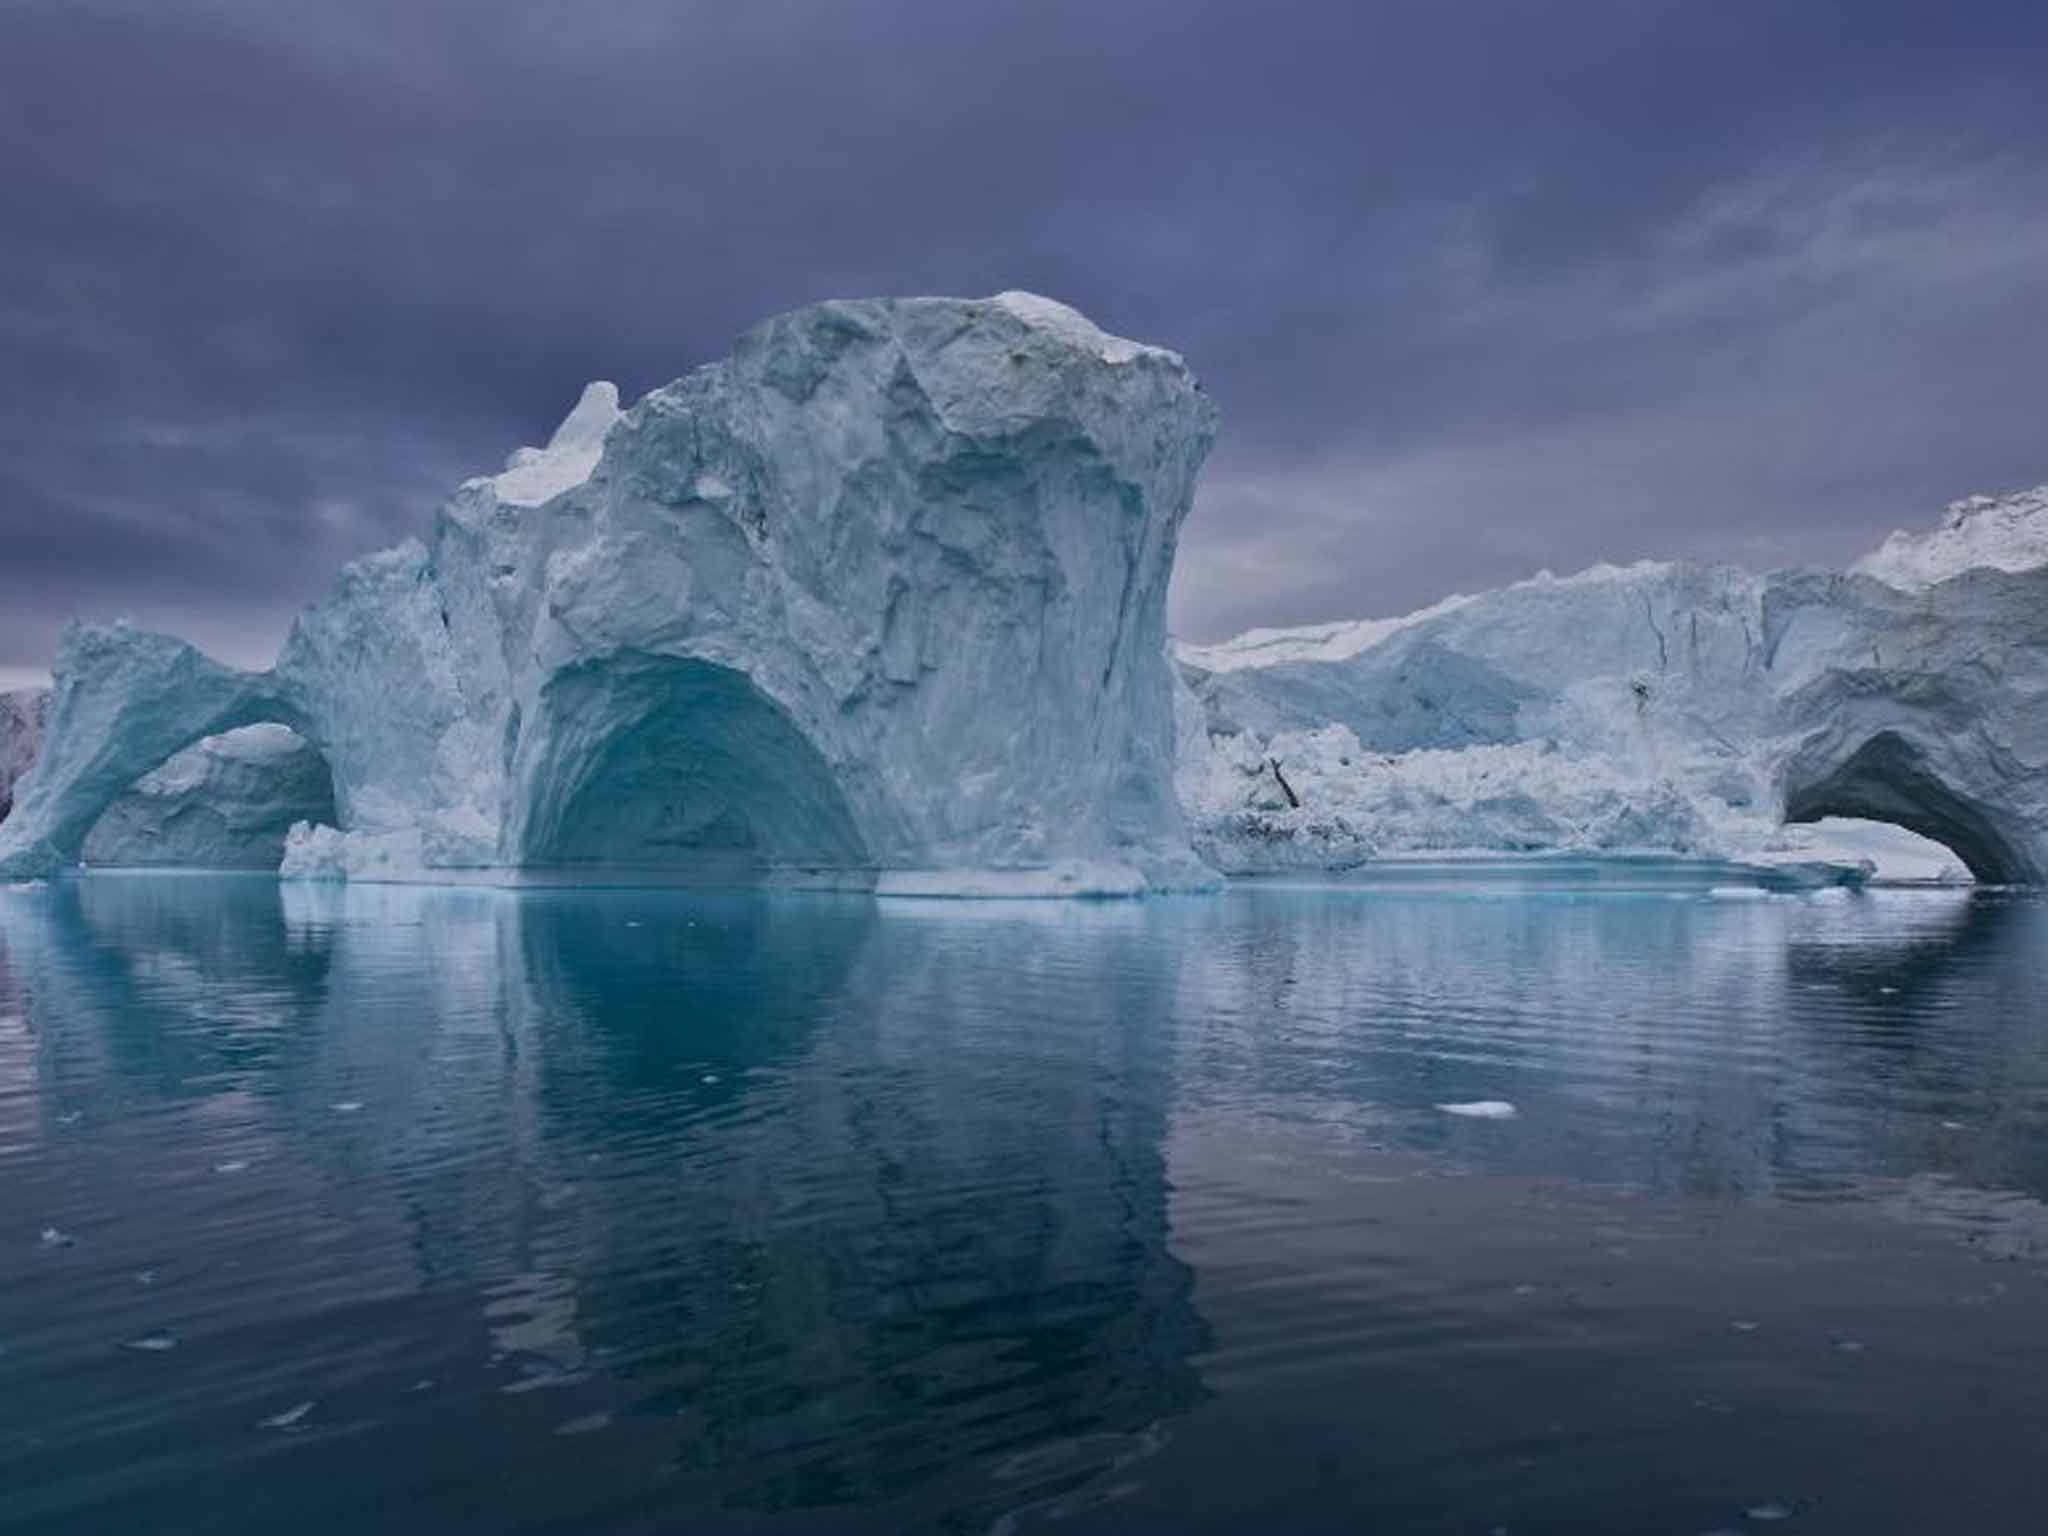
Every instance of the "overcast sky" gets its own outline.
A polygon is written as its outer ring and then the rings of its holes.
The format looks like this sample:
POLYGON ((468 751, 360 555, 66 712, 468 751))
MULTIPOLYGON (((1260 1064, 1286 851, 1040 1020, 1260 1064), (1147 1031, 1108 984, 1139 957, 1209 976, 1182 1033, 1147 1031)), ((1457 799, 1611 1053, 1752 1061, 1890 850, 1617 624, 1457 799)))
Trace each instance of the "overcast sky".
POLYGON ((42 668, 63 619, 133 617, 257 665, 341 560, 423 528, 442 493, 549 431, 589 377, 640 393, 713 358, 763 315, 825 297, 1034 289, 1076 304, 1108 329, 1181 349, 1224 409, 1224 428, 1184 541, 1172 619, 1183 636, 1398 611, 1535 572, 1649 555, 1840 561, 1957 495, 2048 479, 2048 4, 1923 0, 1013 0, 0 0, 0 678, 42 668))

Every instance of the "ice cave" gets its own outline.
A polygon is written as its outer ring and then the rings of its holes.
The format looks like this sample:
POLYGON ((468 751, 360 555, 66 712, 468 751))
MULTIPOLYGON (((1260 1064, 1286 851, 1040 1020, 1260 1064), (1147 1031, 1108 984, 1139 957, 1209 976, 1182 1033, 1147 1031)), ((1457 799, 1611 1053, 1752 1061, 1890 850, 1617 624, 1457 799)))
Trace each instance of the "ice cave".
POLYGON ((1852 818, 1904 828, 1951 851, 1977 882, 1996 884, 2028 884, 2041 882, 2044 871, 2036 864, 2022 828, 2007 826, 1999 809, 1955 790, 1930 762, 1930 755, 1897 731, 1879 731, 1847 755, 1821 764, 1806 760, 1794 763, 1785 793, 1785 815, 1789 824, 1817 823, 1829 818, 1852 818))
POLYGON ((520 865, 532 869, 691 879, 858 885, 872 882, 872 862, 831 767, 796 725, 738 670, 686 658, 639 656, 573 667, 552 680, 541 699, 550 718, 545 749, 520 766, 520 813, 514 823, 520 865))

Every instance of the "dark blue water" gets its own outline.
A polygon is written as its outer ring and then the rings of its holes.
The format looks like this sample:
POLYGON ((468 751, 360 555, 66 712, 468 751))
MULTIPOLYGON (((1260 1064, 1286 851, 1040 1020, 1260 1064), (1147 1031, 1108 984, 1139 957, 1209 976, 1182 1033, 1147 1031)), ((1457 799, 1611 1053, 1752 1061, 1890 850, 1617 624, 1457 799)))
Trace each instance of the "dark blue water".
POLYGON ((2048 904, 1968 891, 1732 901, 1663 889, 1239 890, 1223 897, 1112 905, 891 903, 790 895, 283 889, 257 878, 100 877, 0 897, 0 1528, 84 1532, 850 1531, 2037 1532, 2048 1528, 2048 904), (1514 1118, 1471 1119, 1437 1105, 1506 1100, 1514 1118))

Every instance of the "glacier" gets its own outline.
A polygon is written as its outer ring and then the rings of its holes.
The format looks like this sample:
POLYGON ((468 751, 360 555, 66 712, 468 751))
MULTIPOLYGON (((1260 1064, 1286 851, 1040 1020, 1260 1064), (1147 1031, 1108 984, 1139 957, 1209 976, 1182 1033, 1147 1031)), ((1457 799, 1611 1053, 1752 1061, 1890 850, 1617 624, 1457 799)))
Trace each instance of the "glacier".
POLYGON ((1931 533, 1899 533, 1850 570, 1753 573, 1723 564, 1648 562, 1531 579, 1491 593, 1453 597, 1404 618, 1254 632, 1216 645, 1177 646, 1178 786, 1199 854, 1230 875, 1354 867, 1376 859, 1478 851, 1659 851, 1767 865, 1825 860, 1829 845, 1804 828, 1848 817, 1891 823, 1942 843, 1980 881, 2038 883, 2048 870, 2048 490, 1956 502, 1931 533))
POLYGON ((1108 336, 1076 311, 1037 296, 827 302, 772 319, 743 336, 731 354, 621 409, 612 385, 592 385, 550 442, 457 489, 428 535, 354 562, 297 622, 270 670, 231 669, 175 638, 122 625, 71 628, 60 643, 41 752, 0 832, 0 871, 17 880, 75 865, 109 806, 194 743, 256 725, 288 728, 316 752, 332 780, 332 816, 304 818, 279 851, 286 874, 388 879, 737 878, 920 894, 1125 894, 1214 883, 1194 855, 1173 786, 1174 715, 1163 613, 1178 535, 1215 430, 1216 411, 1176 353, 1108 336))

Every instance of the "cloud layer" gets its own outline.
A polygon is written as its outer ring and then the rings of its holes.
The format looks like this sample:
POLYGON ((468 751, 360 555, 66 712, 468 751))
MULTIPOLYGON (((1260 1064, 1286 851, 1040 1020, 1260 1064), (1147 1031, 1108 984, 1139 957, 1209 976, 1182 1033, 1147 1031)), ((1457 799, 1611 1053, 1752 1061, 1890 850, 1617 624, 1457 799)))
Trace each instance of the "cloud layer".
POLYGON ((640 392, 719 354, 754 319, 822 296, 1034 288, 1073 302, 1109 328, 1185 351, 1225 410, 1225 432, 1185 541, 1173 619, 1185 635, 1408 609, 1446 593, 1607 558, 1843 559, 1956 494, 2048 480, 2039 372, 2048 299, 2048 11, 2025 0, 1932 7, 1915 0, 1574 0, 1017 3, 367 0, 15 0, 0 49, 0 535, 0 675, 43 666, 63 618, 126 616, 179 629, 233 660, 260 663, 339 560, 420 528, 447 487, 544 434, 591 376, 640 392))

